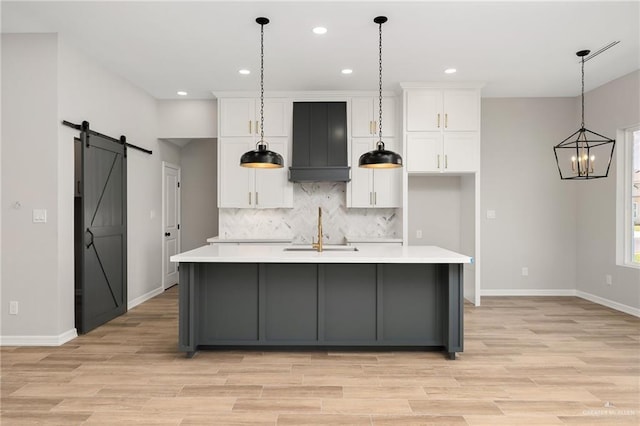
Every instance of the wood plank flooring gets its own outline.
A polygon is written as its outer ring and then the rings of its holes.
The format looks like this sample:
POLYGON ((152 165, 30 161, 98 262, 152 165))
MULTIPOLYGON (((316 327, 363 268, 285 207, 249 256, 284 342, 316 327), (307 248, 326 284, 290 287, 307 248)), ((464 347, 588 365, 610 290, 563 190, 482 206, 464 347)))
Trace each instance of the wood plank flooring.
POLYGON ((227 425, 585 425, 640 424, 640 319, 577 298, 567 297, 484 297, 482 307, 465 306, 465 350, 456 361, 448 361, 440 352, 239 351, 201 351, 192 360, 177 351, 177 288, 173 288, 92 332, 59 347, 2 347, 1 352, 1 425, 44 424, 68 425, 85 424, 227 425))

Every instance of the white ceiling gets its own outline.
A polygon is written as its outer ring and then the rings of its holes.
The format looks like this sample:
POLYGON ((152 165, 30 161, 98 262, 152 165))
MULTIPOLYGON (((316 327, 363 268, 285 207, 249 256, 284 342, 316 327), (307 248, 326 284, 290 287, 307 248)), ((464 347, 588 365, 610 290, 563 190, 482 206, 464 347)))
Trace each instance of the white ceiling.
POLYGON ((226 1, 160 1, 125 1, 11 2, 3 0, 1 6, 2 32, 57 32, 62 39, 93 57, 107 68, 120 75, 159 99, 174 99, 178 90, 189 91, 189 98, 210 98, 215 91, 256 90, 259 86, 259 54, 260 26, 254 22, 257 16, 267 16, 272 22, 265 26, 265 90, 367 90, 376 91, 378 83, 378 28, 372 18, 383 14, 390 19, 383 27, 383 78, 385 90, 398 90, 400 82, 425 81, 483 81, 483 97, 577 96, 580 92, 580 64, 574 52, 584 49, 597 50, 615 40, 622 42, 585 64, 586 91, 640 68, 640 1, 499 2, 363 1, 226 1), (310 30, 317 25, 328 27, 325 36, 314 35, 310 30), (446 75, 442 72, 449 67, 458 68, 457 74, 446 75), (249 68, 253 73, 244 77, 237 72, 241 68, 249 68), (346 76, 339 73, 342 68, 353 68, 353 74, 346 76))

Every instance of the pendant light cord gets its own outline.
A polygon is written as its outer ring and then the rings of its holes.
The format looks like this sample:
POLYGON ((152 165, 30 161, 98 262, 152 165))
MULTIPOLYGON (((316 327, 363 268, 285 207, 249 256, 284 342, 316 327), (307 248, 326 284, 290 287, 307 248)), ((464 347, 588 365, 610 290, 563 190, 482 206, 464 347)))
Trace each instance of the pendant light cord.
POLYGON ((581 127, 583 130, 585 125, 584 114, 584 61, 584 56, 582 56, 582 65, 581 70, 582 68, 581 77, 582 84, 581 89, 581 108, 582 112, 581 119, 581 127))
POLYGON ((382 101, 383 103, 382 96, 382 21, 379 24, 379 142, 382 142, 382 101))
POLYGON ((260 143, 264 144, 264 89, 264 24, 261 24, 261 47, 260 62, 261 66, 260 71, 260 143))

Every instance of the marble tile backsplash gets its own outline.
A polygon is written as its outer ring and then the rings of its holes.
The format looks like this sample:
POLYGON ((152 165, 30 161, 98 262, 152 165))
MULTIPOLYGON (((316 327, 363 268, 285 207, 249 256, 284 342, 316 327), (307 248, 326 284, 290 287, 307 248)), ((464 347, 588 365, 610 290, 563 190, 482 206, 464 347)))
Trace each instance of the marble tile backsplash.
POLYGON ((293 209, 219 209, 219 238, 291 238, 296 244, 307 244, 317 236, 317 227, 318 207, 322 207, 324 242, 328 244, 343 244, 346 237, 367 237, 398 238, 402 237, 400 209, 346 209, 346 183, 341 182, 294 183, 293 209))

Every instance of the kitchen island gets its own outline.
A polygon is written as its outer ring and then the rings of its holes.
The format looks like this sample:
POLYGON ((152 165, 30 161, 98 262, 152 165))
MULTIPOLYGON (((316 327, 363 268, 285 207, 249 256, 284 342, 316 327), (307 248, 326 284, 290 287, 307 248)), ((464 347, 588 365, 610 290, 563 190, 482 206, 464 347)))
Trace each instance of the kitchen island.
POLYGON ((463 263, 472 263, 472 258, 436 246, 325 246, 322 252, 299 246, 228 245, 208 245, 170 257, 171 261, 180 263, 179 307, 179 349, 191 357, 199 349, 210 347, 382 347, 386 348, 407 347, 443 349, 452 360, 463 348, 463 263))

